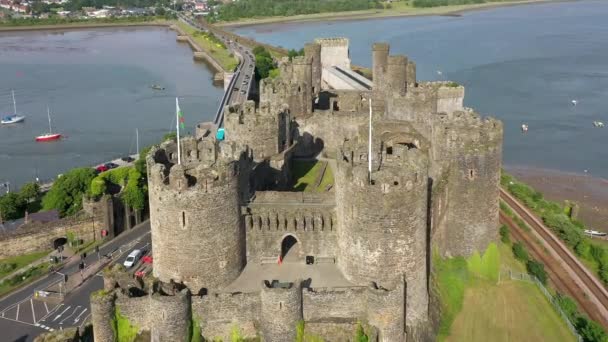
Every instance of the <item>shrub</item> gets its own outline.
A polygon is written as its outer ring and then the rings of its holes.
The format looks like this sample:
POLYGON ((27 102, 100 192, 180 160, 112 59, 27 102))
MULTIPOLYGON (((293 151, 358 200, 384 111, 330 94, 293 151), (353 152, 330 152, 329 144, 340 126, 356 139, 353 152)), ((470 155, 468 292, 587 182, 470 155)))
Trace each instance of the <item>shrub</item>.
POLYGON ((95 171, 91 168, 86 167, 73 169, 56 180, 51 188, 43 198, 42 203, 43 210, 49 210, 54 209, 58 210, 62 217, 72 215, 82 209, 82 198, 84 194, 88 192, 92 181, 95 177, 95 171))
POLYGON ((501 241, 506 244, 510 244, 510 233, 507 226, 506 225, 502 225, 499 230, 501 238, 501 241))
POLYGON ((538 262, 534 260, 529 260, 526 264, 526 268, 529 274, 533 275, 534 276, 544 285, 546 285, 547 279, 547 274, 542 263, 538 262))
POLYGON ((608 336, 604 330, 601 325, 585 317, 579 317, 576 323, 576 328, 579 333, 585 342, 608 342, 608 336))
POLYGON ((585 259, 592 259, 591 252, 591 246, 587 240, 583 239, 576 245, 575 250, 576 254, 580 256, 585 259))
POLYGON ((515 257, 515 258, 525 263, 529 260, 529 256, 526 249, 525 248, 520 242, 513 243, 512 250, 515 257))
POLYGON ((0 273, 8 273, 16 269, 17 265, 14 263, 0 263, 0 273))
POLYGON ((554 298, 555 303, 559 306, 566 315, 571 322, 576 323, 579 314, 576 302, 571 298, 567 296, 558 293, 554 298))

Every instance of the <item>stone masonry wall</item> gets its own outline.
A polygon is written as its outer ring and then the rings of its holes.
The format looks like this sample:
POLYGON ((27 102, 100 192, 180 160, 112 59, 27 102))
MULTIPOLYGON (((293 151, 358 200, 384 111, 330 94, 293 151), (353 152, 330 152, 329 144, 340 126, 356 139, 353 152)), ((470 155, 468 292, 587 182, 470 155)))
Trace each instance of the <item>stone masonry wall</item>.
POLYGON ((67 238, 68 233, 73 233, 75 237, 89 241, 95 236, 100 239, 100 227, 94 223, 93 218, 85 214, 81 214, 75 217, 68 217, 52 223, 41 223, 33 222, 25 225, 10 233, 0 234, 0 258, 4 258, 53 249, 54 247, 53 242, 59 238, 67 238))

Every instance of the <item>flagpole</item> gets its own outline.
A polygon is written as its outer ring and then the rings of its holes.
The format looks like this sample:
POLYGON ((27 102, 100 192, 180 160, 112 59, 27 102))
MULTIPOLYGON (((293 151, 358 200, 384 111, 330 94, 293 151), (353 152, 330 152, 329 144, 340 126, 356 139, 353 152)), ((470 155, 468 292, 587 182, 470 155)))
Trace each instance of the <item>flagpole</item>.
POLYGON ((176 121, 177 141, 177 149, 178 165, 181 165, 181 157, 180 138, 180 131, 179 112, 180 108, 179 110, 178 98, 176 96, 176 121))
POLYGON ((370 97, 369 102, 369 128, 368 149, 368 176, 370 184, 371 184, 372 162, 372 101, 370 97))

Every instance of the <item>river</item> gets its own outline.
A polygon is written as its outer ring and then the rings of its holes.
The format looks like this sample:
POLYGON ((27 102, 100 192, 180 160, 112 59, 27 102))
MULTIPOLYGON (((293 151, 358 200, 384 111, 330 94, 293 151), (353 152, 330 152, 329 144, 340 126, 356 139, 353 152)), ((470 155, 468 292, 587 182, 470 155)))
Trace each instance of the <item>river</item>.
POLYGON ((595 128, 592 121, 602 121, 608 126, 608 19, 608 1, 582 1, 508 7, 466 13, 459 17, 437 16, 391 18, 349 21, 315 22, 291 24, 274 24, 235 28, 236 33, 278 46, 300 49, 306 42, 318 37, 344 36, 350 38, 350 54, 354 64, 371 66, 371 44, 376 41, 390 42, 392 54, 406 54, 417 63, 418 80, 450 79, 466 86, 465 105, 485 115, 493 115, 503 120, 505 127, 504 160, 506 165, 546 168, 608 177, 608 128, 595 128), (529 133, 523 134, 520 128, 523 123, 529 124, 529 133), (573 106, 570 100, 577 100, 579 105, 573 106))
POLYGON ((139 129, 140 147, 155 143, 175 126, 175 96, 179 96, 187 127, 192 133, 196 123, 213 118, 223 92, 221 87, 212 85, 213 73, 205 64, 193 62, 191 49, 185 44, 177 43, 175 32, 159 27, 141 27, 137 28, 111 28, 59 31, 11 32, 0 33, 0 113, 13 113, 11 89, 15 90, 18 112, 27 116, 24 123, 0 127, 0 183, 9 181, 14 187, 38 177, 42 180, 49 179, 74 167, 92 165, 136 152, 135 129, 139 129), (66 137, 61 141, 49 143, 36 143, 34 137, 48 131, 47 104, 51 110, 53 129, 66 137), (166 88, 163 92, 151 89, 151 84, 158 84, 166 88))

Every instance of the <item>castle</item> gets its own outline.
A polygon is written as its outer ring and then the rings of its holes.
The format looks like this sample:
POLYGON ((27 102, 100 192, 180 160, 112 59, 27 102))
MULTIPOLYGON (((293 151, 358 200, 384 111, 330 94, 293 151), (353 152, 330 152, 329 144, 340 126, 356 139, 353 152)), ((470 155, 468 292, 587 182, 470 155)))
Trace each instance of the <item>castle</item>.
POLYGON ((372 80, 361 80, 351 73, 347 39, 320 39, 305 45, 305 55, 280 61, 280 76, 261 80, 259 100, 225 107, 225 140, 217 141, 211 124, 199 124, 195 136, 181 139, 182 163, 177 164, 177 142, 171 140, 153 148, 147 157, 154 271, 154 279, 144 284, 108 271, 105 277, 106 290, 91 297, 95 341, 113 342, 116 332, 112 325, 117 312, 154 341, 188 341, 193 331, 199 331, 205 340, 227 339, 236 327, 243 336, 276 342, 295 340, 297 323, 304 321, 306 332, 333 342, 351 340, 357 324, 364 324, 370 340, 390 342, 430 340, 435 334, 430 320, 432 252, 445 256, 466 256, 484 249, 498 237, 498 201, 502 146, 502 122, 482 117, 463 105, 464 88, 452 82, 418 82, 415 64, 405 56, 390 56, 388 43, 373 44, 372 80), (334 175, 334 184, 319 192, 297 192, 293 190, 292 164, 305 158, 319 158, 334 175))

